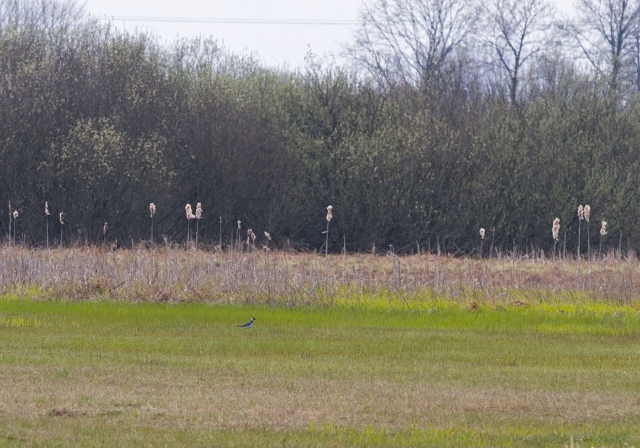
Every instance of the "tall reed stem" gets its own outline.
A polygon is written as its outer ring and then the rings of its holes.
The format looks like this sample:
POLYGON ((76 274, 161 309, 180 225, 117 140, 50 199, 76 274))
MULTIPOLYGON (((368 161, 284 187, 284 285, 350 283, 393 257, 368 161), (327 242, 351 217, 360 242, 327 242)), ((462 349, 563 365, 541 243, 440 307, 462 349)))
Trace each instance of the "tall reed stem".
POLYGON ((588 255, 589 261, 591 260, 590 247, 590 228, 589 221, 587 221, 587 230, 588 236, 587 240, 588 246, 588 255))
POLYGON ((330 221, 327 221, 326 233, 325 246, 325 256, 328 256, 328 245, 329 227, 330 221))
POLYGON ((325 234, 326 238, 325 239, 325 257, 329 256, 328 255, 328 246, 329 226, 330 222, 332 218, 333 217, 332 212, 333 207, 331 205, 327 206, 327 217, 326 215, 327 226, 325 234))
POLYGON ((601 255, 602 241, 602 235, 600 238, 599 245, 599 249, 598 258, 601 259, 601 255))
POLYGON ((581 219, 579 219, 578 243, 577 250, 578 271, 578 281, 580 281, 581 271, 581 253, 580 249, 581 229, 581 219))
POLYGON ((11 221, 13 218, 13 213, 11 210, 11 201, 9 201, 9 245, 11 245, 11 221))
POLYGON ((8 203, 9 213, 9 242, 10 246, 12 242, 12 221, 13 217, 11 205, 11 204, 10 200, 8 203))

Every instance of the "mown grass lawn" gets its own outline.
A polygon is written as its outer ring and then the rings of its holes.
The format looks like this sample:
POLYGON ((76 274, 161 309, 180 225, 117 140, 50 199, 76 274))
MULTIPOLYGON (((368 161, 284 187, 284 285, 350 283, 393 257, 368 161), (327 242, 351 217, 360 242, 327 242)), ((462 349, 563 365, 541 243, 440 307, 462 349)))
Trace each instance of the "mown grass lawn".
POLYGON ((454 302, 428 302, 403 310, 350 306, 286 308, 282 307, 108 302, 71 302, 31 300, 0 298, 0 445, 73 446, 83 445, 124 446, 562 446, 573 442, 575 446, 640 446, 640 314, 637 306, 588 303, 468 308, 454 302), (257 319, 252 330, 237 329, 252 313, 257 319))

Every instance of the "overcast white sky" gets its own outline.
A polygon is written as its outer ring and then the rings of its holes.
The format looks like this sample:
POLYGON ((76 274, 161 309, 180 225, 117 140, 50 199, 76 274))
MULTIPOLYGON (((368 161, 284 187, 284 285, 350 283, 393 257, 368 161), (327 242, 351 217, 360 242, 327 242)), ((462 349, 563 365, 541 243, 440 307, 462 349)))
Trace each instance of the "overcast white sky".
MULTIPOLYGON (((340 43, 350 40, 354 26, 343 22, 357 22, 361 0, 163 0, 86 0, 85 11, 95 18, 112 18, 115 25, 121 28, 148 31, 159 36, 163 42, 170 42, 181 37, 212 36, 234 52, 246 51, 257 54, 265 64, 272 66, 287 66, 291 68, 302 65, 305 56, 309 50, 320 55, 331 53, 337 55, 341 52, 340 43), (274 24, 195 22, 170 21, 164 22, 147 20, 135 21, 121 18, 208 19, 229 19, 280 21, 274 24), (318 21, 341 22, 333 25, 306 24, 298 25, 280 23, 284 21, 318 21)), ((553 2, 561 13, 570 11, 573 0, 557 0, 553 2)))

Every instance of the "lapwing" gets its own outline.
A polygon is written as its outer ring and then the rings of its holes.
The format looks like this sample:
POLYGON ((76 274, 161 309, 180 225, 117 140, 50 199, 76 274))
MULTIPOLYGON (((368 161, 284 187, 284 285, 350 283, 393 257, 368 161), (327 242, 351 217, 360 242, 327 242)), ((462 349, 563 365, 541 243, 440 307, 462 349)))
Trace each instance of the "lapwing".
POLYGON ((252 315, 250 321, 240 325, 238 325, 236 326, 242 328, 246 329, 251 328, 255 319, 252 315))

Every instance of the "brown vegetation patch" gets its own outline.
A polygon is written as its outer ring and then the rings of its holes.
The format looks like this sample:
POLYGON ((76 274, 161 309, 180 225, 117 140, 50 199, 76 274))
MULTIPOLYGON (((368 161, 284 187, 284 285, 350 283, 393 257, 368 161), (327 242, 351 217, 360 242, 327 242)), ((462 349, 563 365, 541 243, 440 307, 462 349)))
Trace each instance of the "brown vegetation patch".
MULTIPOLYGON (((408 382, 400 378, 396 380, 359 380, 245 377, 216 378, 187 375, 173 375, 151 370, 114 378, 108 372, 92 371, 84 378, 65 384, 64 389, 54 382, 41 380, 29 381, 30 375, 22 376, 16 375, 18 368, 2 376, 6 382, 0 393, 7 415, 39 415, 39 397, 48 396, 47 402, 73 403, 82 395, 92 396, 91 402, 83 405, 59 405, 44 413, 51 417, 105 417, 132 418, 150 425, 166 425, 221 429, 266 428, 276 430, 295 430, 308 428, 311 424, 337 424, 363 428, 369 425, 400 429, 465 421, 466 414, 478 412, 504 420, 525 418, 553 423, 613 422, 640 418, 638 407, 640 394, 624 392, 564 392, 514 389, 502 387, 472 388, 438 383, 408 382)), ((29 368, 32 374, 38 373, 37 368, 29 368)))
MULTIPOLYGON (((181 302, 186 301, 245 304, 266 303, 290 306, 331 303, 339 295, 358 296, 389 292, 400 298, 419 295, 462 300, 473 291, 475 302, 508 300, 513 293, 536 296, 588 294, 592 299, 632 302, 640 295, 640 282, 633 280, 640 275, 640 265, 633 259, 603 259, 592 262, 590 270, 578 272, 578 262, 570 260, 524 259, 520 258, 476 259, 429 255, 417 255, 404 257, 367 255, 329 256, 281 252, 211 252, 164 247, 153 250, 144 249, 108 251, 98 248, 64 249, 47 251, 0 246, 0 282, 2 293, 16 293, 41 291, 44 296, 69 300, 122 299, 163 302, 181 302)), ((518 297, 511 304, 525 306, 518 297)))
POLYGON ((86 415, 86 413, 77 411, 78 410, 66 407, 61 407, 59 408, 54 408, 50 410, 47 414, 48 416, 57 417, 75 417, 81 415, 86 415))

